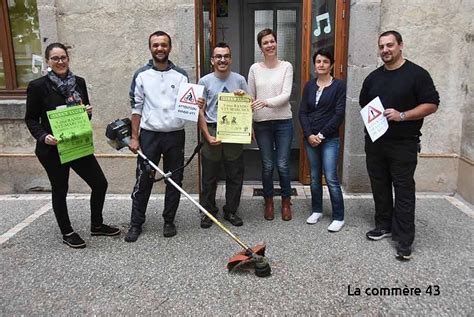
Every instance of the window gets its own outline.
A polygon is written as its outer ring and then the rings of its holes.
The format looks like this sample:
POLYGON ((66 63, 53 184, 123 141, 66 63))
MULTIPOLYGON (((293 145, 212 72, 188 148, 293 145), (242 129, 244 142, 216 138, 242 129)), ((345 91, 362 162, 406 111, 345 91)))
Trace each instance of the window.
POLYGON ((39 25, 36 0, 0 0, 0 98, 5 98, 25 95, 24 94, 29 81, 41 76, 42 65, 41 44, 39 30, 39 25))

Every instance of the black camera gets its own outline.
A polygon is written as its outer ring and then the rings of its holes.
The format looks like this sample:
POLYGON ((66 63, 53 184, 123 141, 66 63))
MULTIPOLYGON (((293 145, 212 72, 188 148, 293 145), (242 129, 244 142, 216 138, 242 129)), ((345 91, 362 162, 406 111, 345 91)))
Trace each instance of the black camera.
POLYGON ((123 119, 118 119, 114 121, 107 125, 106 132, 105 134, 108 139, 108 143, 117 150, 127 147, 130 141, 131 137, 131 121, 128 117, 123 119))

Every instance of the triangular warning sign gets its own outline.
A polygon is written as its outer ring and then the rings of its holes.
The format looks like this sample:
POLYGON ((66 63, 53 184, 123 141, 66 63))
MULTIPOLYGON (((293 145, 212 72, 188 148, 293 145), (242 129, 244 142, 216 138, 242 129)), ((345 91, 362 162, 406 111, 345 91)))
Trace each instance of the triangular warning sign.
POLYGON ((374 120, 382 114, 383 113, 379 110, 370 106, 369 105, 368 112, 368 123, 369 123, 374 120))
POLYGON ((193 88, 194 87, 190 87, 183 96, 180 100, 180 102, 195 105, 197 105, 197 102, 193 88))

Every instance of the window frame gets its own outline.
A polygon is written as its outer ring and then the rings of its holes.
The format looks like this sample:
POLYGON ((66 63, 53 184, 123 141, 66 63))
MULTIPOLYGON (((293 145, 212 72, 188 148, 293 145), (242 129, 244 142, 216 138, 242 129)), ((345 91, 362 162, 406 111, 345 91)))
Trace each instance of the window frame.
POLYGON ((0 88, 0 99, 26 98, 26 88, 19 88, 17 80, 17 75, 15 66, 15 62, 10 22, 8 10, 8 5, 7 0, 0 0, 0 50, 1 50, 4 68, 5 82, 5 88, 0 88))

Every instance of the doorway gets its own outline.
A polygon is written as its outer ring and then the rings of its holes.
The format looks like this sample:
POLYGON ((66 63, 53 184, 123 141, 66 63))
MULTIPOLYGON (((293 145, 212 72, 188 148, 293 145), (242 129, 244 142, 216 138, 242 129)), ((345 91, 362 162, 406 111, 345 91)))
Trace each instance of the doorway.
MULTIPOLYGON (((218 42, 226 42, 232 48, 232 71, 239 73, 246 78, 251 64, 263 60, 256 39, 257 33, 267 27, 276 31, 278 43, 278 58, 292 63, 294 72, 292 93, 290 99, 293 114, 294 134, 290 162, 291 180, 309 185, 309 167, 303 145, 303 139, 298 119, 298 112, 302 87, 307 80, 311 79, 314 71, 311 59, 312 54, 318 49, 324 47, 333 51, 335 58, 334 77, 344 80, 346 75, 348 16, 349 0, 299 0, 295 1, 285 0, 196 0, 196 9, 197 79, 212 71, 210 65, 211 48, 218 42)), ((252 163, 245 165, 245 183, 261 182, 261 164, 257 144, 254 142, 244 147, 244 161, 252 163)), ((274 179, 278 180, 278 176, 275 169, 274 179)))
MULTIPOLYGON (((290 163, 290 176, 292 181, 299 181, 299 164, 300 132, 297 113, 299 109, 301 69, 301 24, 297 21, 301 21, 302 9, 302 1, 292 1, 284 0, 278 1, 245 0, 241 2, 241 22, 240 73, 247 78, 249 68, 254 63, 263 61, 263 56, 257 42, 257 34, 265 28, 269 28, 276 32, 278 44, 278 59, 290 62, 293 66, 294 72, 292 90, 290 102, 292 108, 294 132, 291 148, 290 163)), ((261 180, 261 165, 260 156, 257 144, 253 140, 252 144, 244 146, 244 162, 254 162, 246 166, 244 180, 248 182, 261 180)), ((273 177, 275 181, 279 179, 276 168, 273 177)))

